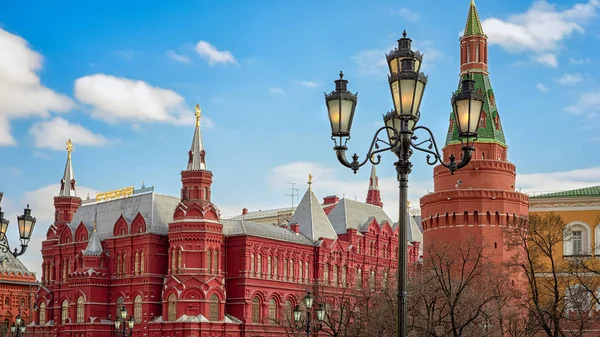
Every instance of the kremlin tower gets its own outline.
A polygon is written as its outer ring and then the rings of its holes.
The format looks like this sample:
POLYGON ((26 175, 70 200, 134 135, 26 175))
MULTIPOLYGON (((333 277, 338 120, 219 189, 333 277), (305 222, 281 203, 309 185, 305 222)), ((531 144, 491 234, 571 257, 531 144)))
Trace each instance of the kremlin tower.
MULTIPOLYGON (((425 245, 434 242, 463 242, 471 238, 485 245, 490 249, 493 262, 503 262, 510 256, 505 247, 503 228, 528 214, 528 196, 515 191, 516 167, 507 160, 507 147, 494 94, 490 82, 488 70, 488 42, 483 30, 474 2, 471 2, 464 33, 460 40, 460 79, 469 73, 475 82, 475 89, 485 97, 478 129, 478 136, 474 145, 475 149, 471 162, 465 167, 456 171, 453 176, 442 164, 434 167, 434 192, 420 198, 425 245)), ((459 138, 455 118, 452 113, 442 158, 448 158, 453 155, 460 159, 462 143, 459 138)))
POLYGON ((376 175, 376 170, 375 165, 372 165, 371 173, 369 180, 369 185, 366 202, 368 204, 374 205, 383 208, 383 204, 381 200, 377 174, 376 175))

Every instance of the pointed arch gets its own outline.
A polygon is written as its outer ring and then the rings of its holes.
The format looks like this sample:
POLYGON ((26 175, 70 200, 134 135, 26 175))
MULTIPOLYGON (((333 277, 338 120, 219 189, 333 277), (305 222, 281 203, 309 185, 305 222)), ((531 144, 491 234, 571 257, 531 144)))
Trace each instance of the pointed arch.
POLYGON ((175 293, 171 293, 168 298, 168 306, 167 311, 168 321, 176 321, 177 319, 176 309, 177 307, 177 297, 175 293))
POLYGON ((130 231, 134 234, 139 233, 145 233, 146 231, 146 222, 144 217, 139 211, 134 218, 131 225, 132 230, 130 231))
POLYGON ((268 313, 269 323, 274 325, 278 323, 278 319, 277 308, 278 305, 276 300, 273 296, 269 299, 268 308, 268 313))
POLYGON ((84 323, 85 321, 84 308, 85 304, 85 300, 83 296, 79 296, 77 300, 76 317, 76 322, 79 323, 84 323))
POLYGON ((80 222, 75 231, 75 241, 80 242, 87 241, 88 239, 88 230, 84 223, 83 222, 80 222))
POLYGON ((213 252, 213 264, 212 262, 213 273, 214 275, 218 275, 219 269, 219 251, 215 249, 213 252))
POLYGON ((39 325, 43 326, 44 325, 46 324, 46 305, 45 301, 41 301, 39 305, 39 325))
POLYGON ((209 275, 211 273, 211 269, 212 257, 211 250, 207 249, 206 252, 206 270, 209 275))
POLYGON ((69 303, 67 299, 66 299, 62 301, 61 308, 61 320, 62 324, 68 323, 67 322, 69 318, 69 303))
POLYGON ((260 323, 261 319, 261 300, 258 295, 255 295, 252 299, 252 303, 251 312, 252 316, 251 317, 252 323, 256 324, 260 323))
POLYGON ((202 217, 203 215, 203 214, 202 210, 198 204, 192 204, 188 210, 187 209, 186 216, 189 217, 202 217))
POLYGON ((145 252, 143 251, 141 252, 140 261, 140 274, 144 274, 145 272, 145 252))
POLYGON ((123 215, 120 215, 116 222, 114 226, 113 232, 113 236, 117 237, 129 234, 129 225, 127 221, 123 215))
POLYGON ((219 321, 219 299, 218 295, 213 293, 210 297, 209 300, 209 320, 212 321, 219 321))
POLYGON ((72 241, 73 239, 73 234, 70 227, 66 225, 63 225, 60 232, 60 238, 59 242, 62 243, 68 243, 72 241))
POLYGON ((141 323, 142 321, 142 305, 143 300, 141 295, 137 295, 134 299, 134 319, 136 323, 141 323))

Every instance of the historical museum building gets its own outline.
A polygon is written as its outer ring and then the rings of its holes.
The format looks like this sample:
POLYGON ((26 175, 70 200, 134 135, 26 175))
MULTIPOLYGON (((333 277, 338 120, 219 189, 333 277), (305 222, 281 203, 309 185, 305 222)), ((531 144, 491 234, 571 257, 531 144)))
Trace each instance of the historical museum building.
MULTIPOLYGON (((96 195, 95 199, 83 200, 76 195, 76 183, 71 158, 71 142, 67 144, 68 155, 60 189, 54 200, 55 218, 42 245, 43 269, 37 303, 39 310, 34 323, 27 328, 34 336, 113 337, 113 321, 124 305, 136 321, 133 336, 164 337, 282 335, 282 324, 302 296, 316 284, 323 287, 328 307, 334 306, 338 292, 376 289, 394 278, 397 264, 398 228, 381 208, 375 171, 372 172, 368 203, 328 197, 322 205, 313 192, 311 176, 306 193, 285 225, 253 222, 250 214, 222 220, 218 207, 212 203, 212 172, 207 169, 200 127, 200 108, 196 106, 196 124, 191 147, 187 155, 187 167, 181 173, 181 195, 176 197, 155 193, 153 187, 136 189, 132 187, 96 195)), ((421 233, 413 220, 409 229, 409 261, 413 267, 419 258, 421 233)))
MULTIPOLYGON (((38 288, 38 284, 34 273, 29 271, 22 263, 9 252, 4 253, 0 251, 0 336, 4 336, 9 331, 10 325, 14 322, 16 317, 20 314, 24 321, 28 323, 35 320, 34 313, 35 296, 38 288)), ((5 235, 3 240, 6 240, 5 235)))
MULTIPOLYGON (((434 192, 424 196, 420 200, 424 242, 428 245, 434 242, 462 242, 473 239, 490 247, 494 262, 504 261, 512 254, 505 248, 503 229, 506 225, 510 225, 528 214, 528 196, 515 190, 516 166, 508 160, 507 146, 494 93, 488 74, 488 44, 474 2, 471 3, 464 32, 460 40, 460 77, 469 76, 475 81, 475 89, 485 97, 478 126, 478 135, 472 160, 467 166, 456 171, 453 176, 445 167, 439 165, 434 168, 434 192)), ((459 139, 455 118, 452 113, 445 145, 443 151, 445 159, 453 155, 460 157, 462 144, 459 139)))

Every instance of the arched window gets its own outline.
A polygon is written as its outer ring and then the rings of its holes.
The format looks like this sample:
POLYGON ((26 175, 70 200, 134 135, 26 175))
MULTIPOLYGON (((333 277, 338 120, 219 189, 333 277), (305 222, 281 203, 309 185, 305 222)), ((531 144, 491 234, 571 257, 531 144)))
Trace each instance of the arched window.
POLYGON ((176 272, 176 251, 174 248, 171 253, 171 268, 172 272, 176 272))
POLYGON ((213 251, 213 261, 212 266, 213 270, 213 274, 218 274, 219 266, 218 260, 218 256, 219 254, 217 250, 213 251))
POLYGON ((590 237, 591 231, 590 226, 582 222, 571 222, 564 227, 563 234, 563 254, 566 256, 591 255, 591 242, 590 237))
POLYGON ((255 271, 255 257, 254 253, 252 253, 250 259, 250 272, 252 276, 254 275, 255 271))
POLYGON ((127 275, 127 254, 125 253, 123 254, 122 265, 122 274, 123 276, 127 275))
POLYGON ((266 274, 268 278, 270 278, 272 270, 272 260, 271 256, 268 256, 267 261, 267 270, 266 274))
POLYGON ((347 287, 347 270, 346 266, 342 266, 342 276, 341 274, 342 281, 342 285, 343 287, 347 287))
POLYGON ((305 279, 307 283, 309 279, 309 265, 308 261, 305 261, 304 275, 305 273, 304 279, 305 279))
POLYGON ((84 323, 85 319, 84 314, 84 310, 85 300, 83 296, 81 296, 77 299, 77 303, 76 322, 79 323, 84 323))
POLYGON ((375 271, 373 270, 371 270, 369 277, 369 286, 370 290, 374 290, 375 288, 375 271))
POLYGON ((284 279, 287 279, 288 275, 288 260, 286 257, 284 260, 283 271, 283 275, 284 279))
POLYGON ((565 290, 565 307, 567 315, 571 311, 575 312, 582 316, 590 311, 592 306, 592 298, 590 293, 587 288, 579 284, 576 284, 569 287, 565 290))
POLYGON ((175 321, 177 320, 176 309, 177 299, 175 294, 171 294, 168 298, 168 320, 171 321, 175 321))
POLYGON ((134 318, 136 323, 141 323, 142 321, 142 297, 141 295, 137 295, 134 300, 134 318))
POLYGON ((257 272, 259 276, 259 278, 263 271, 262 268, 262 256, 260 253, 257 257, 257 272))
POLYGON ((137 252, 135 253, 134 264, 134 274, 139 274, 139 253, 137 252))
POLYGON ((325 262, 323 269, 323 282, 324 284, 328 284, 329 282, 329 265, 326 263, 325 262))
POLYGON ((356 288, 358 289, 362 289, 362 269, 360 268, 358 268, 356 272, 355 279, 356 288))
POLYGON ((119 317, 121 310, 124 306, 124 298, 122 297, 118 297, 117 301, 116 310, 116 316, 114 317, 119 317))
POLYGON ((211 274, 211 265, 212 259, 211 252, 210 250, 206 250, 206 267, 207 273, 211 274))
POLYGON ((269 322, 272 324, 276 324, 277 322, 277 306, 276 302, 274 298, 271 298, 269 301, 268 310, 268 314, 269 322))
POLYGON ((292 258, 290 258, 289 265, 288 264, 289 269, 288 274, 289 274, 289 278, 292 279, 294 278, 294 259, 292 258))
POLYGON ((332 285, 337 286, 338 286, 338 269, 337 265, 333 265, 332 285))
POLYGON ((480 61, 479 44, 476 44, 475 53, 475 62, 479 62, 480 61))
POLYGON ((471 51, 470 44, 467 44, 466 63, 467 61, 467 63, 471 62, 471 58, 470 55, 471 51))
POLYGON ((276 256, 274 257, 273 266, 273 274, 274 278, 277 278, 278 276, 278 257, 276 256))
POLYGON ((178 250, 177 262, 177 266, 179 272, 182 267, 182 249, 181 246, 178 250))
POLYGON ((219 321, 219 300, 217 295, 213 293, 210 297, 209 304, 209 320, 214 321, 219 321))
POLYGON ((285 314, 287 319, 293 319, 293 314, 292 309, 293 309, 291 300, 287 299, 289 300, 286 300, 284 306, 285 314))
POLYGON ((7 295, 7 297, 5 297, 4 301, 4 305, 8 307, 9 305, 10 307, 10 299, 7 295))
POLYGON ((382 287, 383 289, 387 289, 388 285, 388 272, 387 270, 383 272, 382 279, 382 287))
POLYGON ((143 251, 141 252, 140 265, 140 274, 146 273, 145 272, 145 252, 143 251))
POLYGON ((45 302, 41 302, 39 306, 39 325, 45 325, 46 323, 46 304, 45 302))
POLYGON ((298 261, 299 272, 298 273, 299 282, 302 282, 304 274, 303 269, 303 261, 298 261))
POLYGON ((260 323, 260 300, 257 295, 252 300, 252 323, 260 323))
POLYGON ((69 318, 69 305, 68 300, 64 300, 62 303, 61 308, 61 321, 64 325, 66 323, 69 318))

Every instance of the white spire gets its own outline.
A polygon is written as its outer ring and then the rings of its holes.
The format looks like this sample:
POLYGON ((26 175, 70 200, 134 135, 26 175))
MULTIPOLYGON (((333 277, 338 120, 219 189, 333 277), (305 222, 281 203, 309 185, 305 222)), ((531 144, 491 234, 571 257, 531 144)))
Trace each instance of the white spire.
POLYGON ((202 137, 200 127, 201 109, 198 103, 195 108, 196 122, 195 130, 190 151, 189 154, 189 158, 186 170, 206 170, 205 158, 205 154, 202 141, 202 137))
POLYGON ((76 197, 75 183, 75 179, 72 166, 71 158, 71 154, 73 147, 71 140, 69 139, 66 143, 66 148, 68 155, 63 176, 61 180, 61 188, 59 194, 60 197, 76 197))
POLYGON ((99 238, 97 232, 96 226, 96 222, 95 221, 93 232, 89 239, 88 244, 85 250, 82 251, 83 255, 88 256, 99 256, 103 251, 103 249, 99 238))
POLYGON ((375 164, 374 166, 373 164, 371 170, 370 179, 369 190, 379 190, 378 179, 376 172, 375 164))

